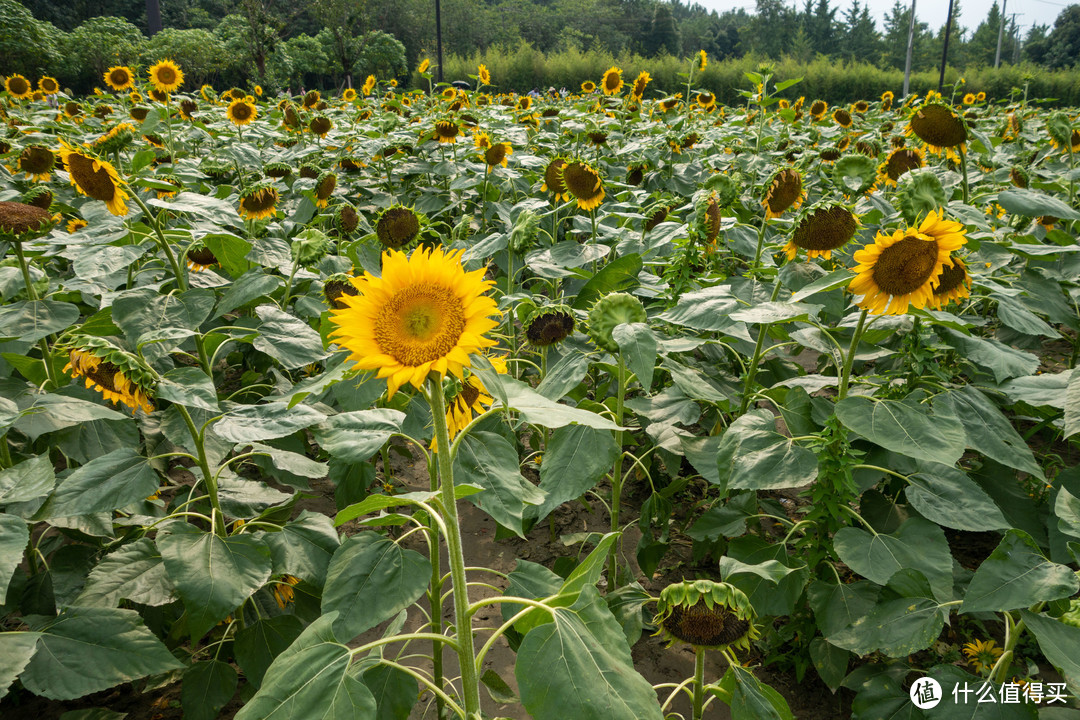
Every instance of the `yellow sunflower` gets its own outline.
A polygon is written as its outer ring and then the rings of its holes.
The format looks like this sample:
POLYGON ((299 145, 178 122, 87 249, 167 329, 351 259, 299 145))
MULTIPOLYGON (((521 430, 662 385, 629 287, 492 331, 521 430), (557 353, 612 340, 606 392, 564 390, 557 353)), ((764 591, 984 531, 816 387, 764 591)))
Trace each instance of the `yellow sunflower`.
POLYGON ((839 125, 845 128, 850 128, 852 125, 853 119, 849 111, 843 108, 836 108, 832 115, 834 121, 839 125))
POLYGON ((423 74, 427 72, 430 66, 430 59, 426 58, 419 64, 417 71, 419 74, 423 74))
POLYGON ((252 122, 256 119, 258 112, 257 107, 252 103, 247 102, 245 99, 236 99, 231 102, 227 109, 226 114, 227 118, 234 124, 238 126, 246 125, 252 122))
POLYGON ((5 81, 5 88, 10 95, 18 99, 24 99, 28 98, 32 95, 33 89, 31 83, 23 76, 17 73, 8 77, 5 81))
POLYGON ((858 219, 849 209, 841 205, 813 207, 798 224, 784 249, 789 261, 795 258, 799 249, 806 249, 808 258, 820 257, 827 260, 831 258, 832 251, 843 247, 854 235, 858 225, 858 219))
POLYGON ((30 180, 44 182, 49 180, 52 172, 55 168, 55 153, 46 147, 38 145, 28 145, 20 154, 16 162, 18 170, 25 173, 30 180))
POLYGON ((101 341, 93 341, 88 338, 85 343, 70 350, 69 361, 63 369, 74 377, 81 377, 85 379, 86 388, 100 391, 106 400, 125 405, 133 411, 140 409, 147 413, 154 411, 154 406, 151 401, 152 385, 124 355, 101 341))
POLYGON ((257 220, 274 216, 279 198, 278 190, 271 184, 260 184, 247 190, 241 194, 238 209, 239 214, 246 219, 257 220))
POLYGON ((703 71, 707 68, 708 59, 707 52, 703 49, 698 52, 698 59, 699 71, 703 71))
POLYGON ((620 92, 624 84, 622 77, 622 69, 612 66, 609 70, 604 73, 601 84, 602 89, 604 94, 609 96, 614 95, 620 92))
POLYGON ((202 243, 197 244, 186 252, 187 265, 190 271, 195 273, 203 271, 215 265, 219 264, 219 260, 211 250, 202 243))
POLYGON ((580 86, 583 93, 587 93, 586 94, 594 92, 596 89, 596 84, 591 81, 584 81, 580 86))
POLYGON ((454 144, 460 131, 459 125, 453 122, 447 121, 439 121, 435 123, 435 137, 439 143, 450 144, 454 144))
POLYGON ((643 98, 646 87, 651 80, 651 77, 648 71, 642 71, 636 78, 632 87, 631 95, 640 102, 643 98))
POLYGON ((937 286, 933 289, 933 293, 928 305, 936 309, 940 309, 951 302, 970 297, 970 291, 972 280, 967 271, 966 266, 959 257, 951 256, 943 266, 943 270, 937 279, 937 286))
POLYGON ((968 643, 963 646, 963 654, 968 658, 976 672, 982 673, 990 671, 996 663, 997 659, 1003 655, 1003 649, 996 646, 996 642, 993 639, 985 641, 978 640, 974 642, 968 643))
POLYGON ((362 87, 362 92, 364 96, 370 95, 374 89, 377 81, 374 75, 368 75, 362 87))
POLYGON ((785 168, 773 175, 763 202, 766 212, 766 218, 773 218, 778 217, 788 210, 795 210, 800 206, 806 194, 803 187, 801 174, 793 168, 785 168))
POLYGON ((174 92, 181 87, 184 81, 184 74, 176 64, 170 60, 165 59, 150 67, 148 72, 150 80, 154 87, 160 92, 164 92, 169 93, 174 92))
MULTIPOLYGON (((483 413, 494 403, 494 399, 477 375, 471 374, 463 381, 461 389, 447 405, 446 419, 450 441, 473 420, 474 413, 479 414, 483 413)), ((486 356, 498 374, 507 374, 507 367, 505 358, 497 356, 486 356)), ((438 453, 436 438, 432 438, 430 449, 438 453)))
POLYGON ((828 103, 822 100, 815 100, 811 105, 809 111, 812 118, 816 121, 820 121, 826 113, 828 109, 828 103))
POLYGON ((461 265, 461 250, 445 253, 440 246, 430 250, 416 250, 409 256, 392 250, 383 255, 381 278, 365 273, 363 277, 351 279, 358 295, 340 297, 347 307, 332 312, 331 320, 337 327, 330 336, 350 353, 350 358, 359 369, 377 371, 377 377, 387 379, 389 398, 406 382, 419 389, 430 373, 443 377, 448 371, 462 380, 464 368, 471 366, 470 355, 497 344, 484 336, 498 325, 496 301, 483 294, 495 284, 485 278, 485 267, 468 273, 461 265))
POLYGON ((976 97, 974 93, 968 93, 963 96, 962 101, 962 105, 973 105, 976 101, 976 97))
POLYGON ((342 95, 342 99, 346 102, 352 102, 356 100, 357 94, 354 88, 347 88, 342 95))
POLYGON ((985 92, 981 91, 980 92, 976 94, 976 101, 979 102, 985 102, 987 97, 985 92))
POLYGON ((911 304, 917 308, 925 308, 933 299, 934 288, 938 287, 945 263, 953 263, 949 255, 966 243, 964 227, 959 223, 946 220, 936 212, 931 212, 918 228, 897 229, 890 235, 878 234, 873 243, 855 252, 854 259, 858 264, 854 269, 857 275, 849 285, 849 290, 861 298, 857 304, 875 314, 905 314, 911 304))
POLYGON ((38 90, 46 95, 50 95, 58 93, 60 89, 57 80, 50 76, 44 76, 38 80, 38 90))
POLYGON ((696 101, 699 107, 705 110, 710 110, 714 108, 716 104, 716 97, 713 93, 707 92, 699 92, 696 97, 696 101))
POLYGON ((322 173, 316 180, 314 189, 317 207, 324 208, 328 206, 329 200, 335 189, 337 184, 337 175, 328 171, 322 173))
POLYGON ((65 167, 69 173, 71 184, 83 195, 105 202, 108 209, 114 216, 125 216, 128 211, 126 200, 128 196, 122 187, 117 171, 109 162, 97 158, 64 142, 64 149, 60 153, 65 167))
POLYGON ((256 96, 261 97, 263 94, 263 89, 260 85, 256 85, 253 89, 256 96))
POLYGON ((480 64, 478 68, 478 81, 483 85, 491 85, 491 77, 490 73, 488 69, 485 64, 480 64))
POLYGON ((67 222, 66 228, 68 233, 73 234, 82 228, 87 227, 88 224, 86 220, 79 218, 73 218, 67 222))
POLYGON ((599 172, 587 163, 581 160, 574 160, 567 163, 560 168, 560 178, 564 187, 574 196, 580 209, 590 211, 599 206, 605 197, 605 193, 599 172))
POLYGON ((956 149, 963 150, 967 137, 967 130, 963 118, 950 107, 940 102, 929 102, 914 112, 905 131, 908 136, 916 136, 926 144, 929 151, 936 154, 944 152, 949 157, 959 161, 956 149))
POLYGON ((545 170, 544 179, 541 190, 545 192, 550 191, 555 195, 554 199, 556 202, 563 201, 569 201, 571 196, 564 183, 562 177, 562 169, 568 163, 564 158, 558 157, 549 162, 545 170))
POLYGON ((500 142, 492 145, 485 150, 484 155, 485 163, 490 167, 495 167, 499 165, 506 167, 508 166, 508 157, 513 154, 512 146, 507 142, 500 142))

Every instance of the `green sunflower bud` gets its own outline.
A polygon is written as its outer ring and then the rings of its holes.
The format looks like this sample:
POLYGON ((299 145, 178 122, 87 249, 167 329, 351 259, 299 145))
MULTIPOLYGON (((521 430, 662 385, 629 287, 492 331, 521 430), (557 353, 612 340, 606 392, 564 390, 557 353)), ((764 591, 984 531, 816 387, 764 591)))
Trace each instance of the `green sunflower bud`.
POLYGON ((946 194, 939 179, 932 171, 913 171, 905 174, 898 184, 894 202, 908 224, 915 224, 918 219, 945 206, 946 202, 946 194))
POLYGON ((539 226, 539 218, 532 210, 526 210, 518 215, 510 234, 509 247, 512 252, 520 254, 533 247, 535 243, 539 226))
POLYGON ((641 301, 628 293, 610 293, 596 302, 588 314, 588 334, 598 347, 612 353, 618 353, 619 347, 613 337, 613 332, 616 326, 626 323, 646 323, 647 316, 641 301))

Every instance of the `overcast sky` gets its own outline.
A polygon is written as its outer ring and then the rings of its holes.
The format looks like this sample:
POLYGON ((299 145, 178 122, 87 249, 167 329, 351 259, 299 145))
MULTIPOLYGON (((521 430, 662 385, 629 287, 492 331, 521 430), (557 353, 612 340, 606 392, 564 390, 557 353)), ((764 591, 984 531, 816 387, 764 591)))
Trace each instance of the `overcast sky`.
MULTIPOLYGON (((1055 19, 1062 10, 1071 3, 1060 0, 1006 0, 1006 14, 1021 13, 1016 19, 1021 28, 1022 35, 1034 23, 1052 26, 1055 19)), ((916 15, 920 21, 928 23, 932 31, 936 31, 945 21, 949 0, 916 0, 916 15)), ((961 8, 959 22, 970 33, 985 19, 994 0, 960 0, 961 8)), ((722 13, 726 10, 743 7, 752 12, 756 6, 754 0, 691 0, 722 13)), ((892 7, 894 0, 860 0, 860 4, 867 1, 880 31, 885 16, 892 7)), ((838 19, 849 6, 852 0, 830 0, 830 6, 840 8, 837 14, 838 19)), ((800 10, 806 0, 787 0, 795 3, 800 10)), ((908 5, 911 0, 902 0, 908 5)))

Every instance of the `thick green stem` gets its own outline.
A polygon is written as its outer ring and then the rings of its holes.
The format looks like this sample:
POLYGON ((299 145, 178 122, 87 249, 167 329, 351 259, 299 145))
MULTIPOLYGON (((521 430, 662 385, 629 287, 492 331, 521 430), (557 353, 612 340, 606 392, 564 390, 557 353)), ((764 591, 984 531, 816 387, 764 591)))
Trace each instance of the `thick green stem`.
POLYGON ((751 267, 752 272, 756 272, 760 265, 760 259, 763 251, 764 243, 764 237, 768 219, 767 216, 762 218, 761 224, 759 228, 754 262, 752 268, 751 267))
POLYGON ((219 500, 217 478, 215 474, 210 470, 209 463, 205 450, 203 434, 197 429, 192 418, 186 407, 176 404, 174 406, 184 419, 196 448, 199 467, 203 475, 211 505, 214 511, 212 515, 214 519, 213 531, 223 537, 227 536, 224 519, 219 500))
POLYGON ((839 381, 838 396, 838 400, 842 400, 846 396, 849 384, 852 365, 855 354, 863 333, 868 312, 868 309, 863 309, 861 313, 847 353, 844 359, 844 364, 839 381))
POLYGON ((451 573, 457 643, 466 720, 479 720, 481 716, 478 679, 464 559, 456 502, 451 447, 446 420, 446 409, 439 374, 433 374, 428 378, 427 392, 432 414, 438 450, 436 454, 442 510, 446 526, 445 536, 451 573))
MULTIPOLYGON (((748 408, 752 393, 754 382, 761 359, 763 347, 768 332, 769 324, 764 322, 760 327, 755 349, 748 366, 741 405, 739 415, 744 414, 748 408)), ((781 285, 779 275, 774 284, 770 302, 775 301, 779 295, 781 285)))
POLYGON ((693 685, 693 720, 701 720, 703 716, 704 702, 704 667, 705 649, 701 647, 695 647, 695 671, 693 685))
POLYGON ((963 202, 966 204, 969 200, 969 182, 967 168, 966 153, 963 146, 959 146, 958 150, 960 157, 960 162, 962 173, 962 180, 963 202))
MULTIPOLYGON (((29 301, 34 302, 38 300, 37 294, 30 274, 28 261, 26 259, 20 242, 16 240, 13 245, 20 267, 23 276, 27 294, 29 301)), ((54 375, 54 370, 51 352, 46 339, 42 337, 38 342, 38 346, 42 354, 45 368, 46 378, 53 389, 60 387, 54 375)))
POLYGON ((179 290, 184 293, 188 289, 187 279, 172 249, 153 214, 145 203, 138 195, 137 191, 129 187, 130 195, 145 215, 153 230, 159 245, 165 254, 173 270, 179 290))
MULTIPOLYGON (((442 618, 442 589, 443 581, 441 571, 440 548, 437 538, 439 529, 433 518, 428 526, 433 530, 432 540, 428 543, 432 574, 428 595, 431 617, 430 621, 432 633, 441 635, 443 631, 442 618)), ((432 641, 433 679, 435 685, 442 687, 444 675, 444 643, 432 641)), ((433 492, 438 491, 438 475, 433 464, 434 457, 428 456, 429 489, 433 492)), ((442 697, 436 695, 436 717, 440 720, 446 717, 446 704, 442 697)), ((384 448, 383 462, 384 466, 384 478, 390 478, 387 444, 384 448)))
MULTIPOLYGON (((610 517, 610 527, 612 533, 620 530, 619 520, 622 486, 623 430, 615 430, 615 437, 618 453, 613 467, 611 480, 612 494, 610 517)), ((616 401, 615 423, 620 426, 623 424, 627 376, 623 355, 620 351, 618 358, 617 396, 616 401)), ((618 590, 618 543, 614 543, 611 548, 608 561, 608 582, 610 591, 618 590)))

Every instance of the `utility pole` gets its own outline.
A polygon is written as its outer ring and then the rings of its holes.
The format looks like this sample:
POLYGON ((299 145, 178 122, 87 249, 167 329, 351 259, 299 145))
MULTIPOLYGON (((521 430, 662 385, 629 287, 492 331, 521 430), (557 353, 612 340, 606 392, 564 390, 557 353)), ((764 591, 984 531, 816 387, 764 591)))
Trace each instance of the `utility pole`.
POLYGON ((951 30, 954 3, 953 0, 949 0, 948 12, 943 45, 943 51, 941 63, 938 92, 941 93, 943 90, 949 41, 951 30))
POLYGON ((1013 27, 1014 42, 1015 48, 1014 53, 1015 55, 1014 64, 1019 64, 1020 60, 1021 37, 1019 31, 1019 27, 1015 19, 1018 16, 1024 15, 1022 13, 1012 13, 1011 15, 1013 27))
POLYGON ((904 81, 902 97, 906 99, 909 92, 911 67, 912 63, 913 47, 913 42, 916 18, 915 12, 916 4, 916 0, 912 0, 910 14, 909 30, 906 57, 904 81))
POLYGON ((1000 62, 1003 34, 1005 23, 1005 11, 1007 4, 1007 0, 1003 0, 999 22, 999 30, 994 67, 997 68, 1000 66, 1000 62))
POLYGON ((438 65, 437 82, 443 83, 443 60, 441 30, 441 13, 440 0, 435 0, 436 37, 437 43, 437 59, 438 65))

